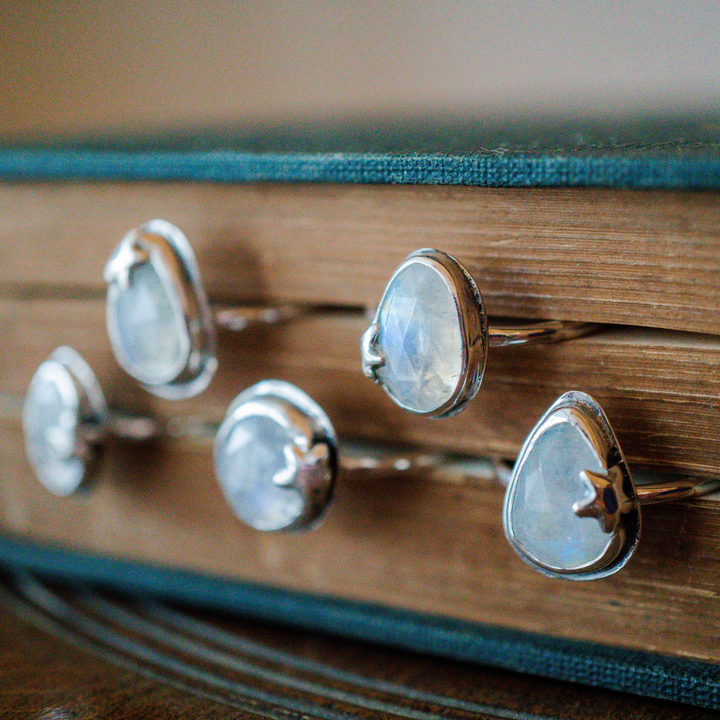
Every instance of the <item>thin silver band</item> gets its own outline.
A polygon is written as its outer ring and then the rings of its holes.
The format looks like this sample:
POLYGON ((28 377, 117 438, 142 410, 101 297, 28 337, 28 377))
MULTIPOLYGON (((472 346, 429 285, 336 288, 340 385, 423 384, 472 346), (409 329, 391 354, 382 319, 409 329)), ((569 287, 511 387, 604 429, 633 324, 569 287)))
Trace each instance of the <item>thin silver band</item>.
MULTIPOLYGON (((395 473, 422 472, 433 479, 457 484, 495 482, 507 486, 512 469, 509 464, 496 458, 459 456, 440 452, 431 452, 414 449, 378 451, 367 443, 347 441, 342 443, 340 462, 341 471, 346 474, 365 473, 395 473)), ((115 436, 136 441, 144 441, 166 437, 193 442, 211 442, 220 424, 191 417, 177 418, 161 423, 149 418, 111 411, 108 418, 108 431, 115 436)), ((694 480, 686 477, 676 477, 658 482, 649 481, 653 472, 635 472, 637 498, 642 506, 699 497, 720 490, 720 478, 694 480)))
MULTIPOLYGON (((653 471, 639 472, 633 472, 635 483, 635 488, 639 503, 643 505, 655 504, 699 497, 720 490, 720 478, 693 479, 685 477, 676 477, 666 473, 661 473, 670 479, 659 481, 652 481, 653 471)), ((512 473, 512 466, 503 460, 493 459, 492 463, 496 480, 507 487, 512 473)))
MULTIPOLYGON (((340 469, 344 474, 421 472, 431 478, 456 484, 498 482, 506 485, 502 472, 503 464, 492 458, 461 456, 441 452, 425 451, 412 448, 379 450, 366 442, 356 441, 344 441, 341 448, 340 469)), ((165 422, 116 410, 111 408, 108 412, 105 428, 110 435, 122 439, 141 442, 166 438, 173 440, 208 445, 212 442, 221 423, 191 416, 170 419, 165 422)))
POLYGON ((161 424, 151 418, 142 416, 137 416, 114 410, 109 410, 106 417, 105 430, 110 434, 119 438, 141 442, 160 438, 168 435, 166 428, 161 424))
POLYGON ((234 331, 241 331, 252 326, 266 324, 275 324, 291 320, 299 316, 312 313, 313 309, 292 305, 274 306, 221 307, 213 310, 215 324, 219 329, 234 331))
POLYGON ((549 320, 530 324, 507 327, 490 326, 488 330, 489 346, 498 347, 525 344, 536 342, 550 343, 562 341, 586 335, 598 330, 602 326, 594 323, 549 320))
POLYGON ((699 497, 720 490, 720 479, 707 479, 695 481, 687 478, 677 478, 679 479, 656 483, 652 483, 636 485, 636 491, 640 505, 647 505, 699 497))
MULTIPOLYGON (((490 326, 488 332, 490 346, 497 347, 525 344, 536 342, 550 343, 563 341, 586 335, 598 330, 602 326, 595 323, 550 320, 515 326, 490 326)), ((221 307, 213 310, 215 324, 220 329, 232 331, 242 331, 251 326, 286 322, 303 315, 320 314, 324 311, 317 308, 287 304, 275 306, 221 307)))

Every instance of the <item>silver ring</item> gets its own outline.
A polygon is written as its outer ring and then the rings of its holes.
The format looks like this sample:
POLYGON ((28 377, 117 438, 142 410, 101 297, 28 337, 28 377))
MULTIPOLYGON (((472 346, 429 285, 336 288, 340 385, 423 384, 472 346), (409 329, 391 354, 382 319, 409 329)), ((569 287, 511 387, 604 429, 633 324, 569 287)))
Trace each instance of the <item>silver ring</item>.
POLYGON ((87 489, 92 483, 99 467, 103 445, 108 435, 116 435, 138 440, 148 439, 159 434, 156 425, 147 418, 138 418, 110 411, 95 375, 85 360, 72 348, 63 346, 56 349, 38 368, 29 384, 22 410, 22 422, 26 454, 37 478, 48 491, 58 496, 65 497, 87 489))
POLYGON ((106 315, 108 332, 114 354, 121 367, 153 393, 166 399, 182 399, 196 395, 207 387, 217 367, 215 328, 192 249, 187 239, 179 229, 167 222, 155 219, 131 231, 122 240, 106 265, 104 276, 108 285, 106 315))
POLYGON ((216 436, 213 452, 216 476, 225 498, 238 518, 250 526, 261 531, 302 530, 314 527, 330 506, 338 474, 338 446, 335 432, 326 414, 310 397, 288 382, 268 380, 259 383, 239 394, 230 405, 216 436))
POLYGON ((201 281, 198 266, 189 241, 177 227, 163 220, 155 219, 129 232, 114 251, 105 268, 104 276, 108 285, 106 311, 107 329, 113 351, 120 366, 150 392, 165 399, 180 400, 195 396, 208 386, 217 368, 216 347, 216 328, 240 331, 252 325, 284 321, 302 314, 303 310, 295 306, 222 308, 213 314, 201 281))
POLYGON ((497 476, 491 462, 484 459, 453 458, 441 453, 400 450, 391 447, 371 448, 361 443, 344 443, 341 454, 333 426, 322 408, 304 392, 288 382, 265 380, 240 393, 231 404, 215 438, 214 449, 215 474, 224 496, 237 517, 249 526, 262 531, 303 531, 316 527, 325 516, 332 502, 339 474, 371 472, 375 474, 415 472, 429 473, 455 482, 470 475, 486 481, 497 476))
POLYGON ((53 352, 48 359, 39 366, 30 383, 23 407, 22 420, 26 453, 36 475, 43 486, 57 496, 67 496, 87 487, 93 476, 108 423, 108 411, 102 391, 90 366, 70 347, 60 347, 53 352))
POLYGON ((382 386, 397 405, 413 413, 439 418, 458 414, 477 393, 484 377, 488 347, 563 340, 589 333, 598 326, 588 323, 549 321, 513 327, 489 327, 481 293, 472 277, 455 258, 441 251, 425 248, 412 252, 396 270, 387 285, 371 324, 363 336, 361 346, 362 367, 366 376, 382 386))
POLYGON ((620 570, 632 557, 639 539, 641 524, 640 505, 700 496, 720 488, 720 480, 699 480, 675 479, 668 482, 638 484, 634 482, 617 439, 603 410, 593 398, 583 392, 573 391, 564 394, 549 408, 530 433, 521 450, 508 483, 503 508, 503 521, 506 537, 519 556, 536 570, 551 577, 575 580, 590 580, 608 576, 620 570))

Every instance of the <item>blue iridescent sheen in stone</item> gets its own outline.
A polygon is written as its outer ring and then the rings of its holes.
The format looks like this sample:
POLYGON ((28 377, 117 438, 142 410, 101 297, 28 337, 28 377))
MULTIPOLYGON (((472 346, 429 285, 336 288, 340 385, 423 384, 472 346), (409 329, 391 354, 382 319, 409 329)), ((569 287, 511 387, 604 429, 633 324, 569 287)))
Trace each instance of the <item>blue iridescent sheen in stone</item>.
POLYGON ((52 493, 61 496, 69 495, 77 490, 84 480, 86 468, 84 460, 76 452, 78 425, 78 397, 69 373, 59 362, 47 361, 41 365, 32 380, 25 400, 23 412, 23 429, 27 455, 40 482, 52 493))
POLYGON ((251 415, 233 422, 232 428, 215 450, 215 460, 216 474, 224 494, 237 516, 249 525, 259 530, 268 531, 282 529, 292 524, 303 512, 305 502, 300 491, 291 484, 298 474, 298 457, 290 451, 297 439, 291 428, 269 417, 251 415))
POLYGON ((118 356, 126 370, 131 370, 134 376, 146 382, 157 383, 173 378, 179 367, 184 364, 188 345, 178 308, 174 307, 156 271, 149 261, 135 266, 130 273, 130 285, 122 290, 118 287, 114 304, 108 309, 113 315, 117 333, 113 339, 118 356))
POLYGON ((517 549, 546 567, 573 571, 600 560, 613 540, 613 535, 603 531, 596 517, 579 517, 573 510, 573 505, 591 497, 592 491, 587 482, 580 478, 580 473, 585 470, 603 473, 605 469, 600 458, 587 437, 573 423, 565 421, 567 411, 557 410, 557 423, 546 425, 545 430, 536 437, 532 446, 514 473, 515 481, 509 492, 510 507, 506 509, 506 518, 517 549))
POLYGON ((376 370, 377 377, 392 397, 407 409, 420 413, 432 412, 448 401, 453 395, 458 385, 463 367, 463 338, 458 309, 452 292, 442 275, 435 268, 420 262, 412 262, 403 267, 393 278, 383 298, 377 317, 379 328, 376 350, 385 358, 385 364, 376 370))

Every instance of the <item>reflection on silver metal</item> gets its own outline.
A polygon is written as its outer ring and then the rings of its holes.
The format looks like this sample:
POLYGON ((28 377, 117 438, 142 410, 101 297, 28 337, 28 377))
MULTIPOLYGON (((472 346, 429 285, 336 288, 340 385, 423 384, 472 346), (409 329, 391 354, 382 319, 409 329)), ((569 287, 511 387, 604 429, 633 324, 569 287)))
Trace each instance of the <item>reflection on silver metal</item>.
POLYGON ((379 384, 400 407, 414 413, 440 418, 457 414, 477 394, 484 376, 488 347, 564 340, 592 332, 594 324, 552 321, 502 328, 489 328, 482 296, 474 280, 456 259, 441 251, 426 248, 412 252, 397 269, 389 281, 372 322, 363 336, 361 346, 362 367, 366 376, 379 384))
POLYGON ((302 391, 288 383, 269 380, 257 384, 239 394, 231 404, 215 439, 214 458, 216 475, 222 491, 237 517, 255 529, 266 531, 295 531, 311 528, 319 522, 331 502, 338 472, 338 453, 336 436, 330 421, 320 407, 302 391))
POLYGON ((68 496, 86 487, 92 479, 98 460, 101 443, 107 430, 108 412, 103 394, 90 367, 75 351, 68 347, 60 347, 53 352, 47 360, 40 365, 30 383, 23 408, 23 429, 27 456, 37 477, 46 489, 57 496, 68 496))
POLYGON ((308 311, 306 309, 292 305, 282 305, 274 307, 252 307, 222 308, 215 311, 214 316, 216 326, 225 330, 242 331, 255 325, 274 324, 292 320, 308 311))
POLYGON ((107 308, 107 326, 114 354, 121 367, 154 394, 169 399, 182 399, 194 396, 207 387, 217 367, 215 329, 193 252, 184 234, 177 228, 162 220, 153 220, 127 233, 105 267, 105 278, 108 283, 107 308))
POLYGON ((641 521, 640 504, 675 499, 708 493, 720 487, 719 480, 694 482, 683 480, 635 486, 619 444, 603 411, 592 397, 574 390, 563 395, 549 408, 528 436, 517 459, 506 490, 503 512, 505 534, 517 554, 538 571, 552 577, 579 580, 590 580, 608 576, 622 568, 632 556, 639 538, 641 521))

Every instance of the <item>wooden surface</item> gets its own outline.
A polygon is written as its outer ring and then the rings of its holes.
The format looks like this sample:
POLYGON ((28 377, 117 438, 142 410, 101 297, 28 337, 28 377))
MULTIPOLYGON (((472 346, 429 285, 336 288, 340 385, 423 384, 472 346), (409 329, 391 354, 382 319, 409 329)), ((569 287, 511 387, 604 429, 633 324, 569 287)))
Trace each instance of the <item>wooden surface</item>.
POLYGON ((405 115, 411 124, 434 113, 464 112, 476 118, 508 119, 590 115, 604 121, 616 115, 646 116, 649 112, 690 114, 697 108, 718 108, 720 98, 718 8, 714 0, 698 0, 676 12, 668 5, 650 12, 641 0, 601 7, 560 0, 542 5, 511 3, 439 3, 429 0, 383 4, 349 0, 341 4, 328 0, 248 3, 148 0, 140 5, 130 0, 101 4, 86 0, 60 4, 45 1, 33 4, 7 2, 0 27, 0 137, 150 130, 244 122, 271 123, 289 119, 310 125, 327 118, 351 114, 360 118, 381 114, 405 115))
POLYGON ((643 511, 643 537, 631 564, 612 578, 587 583, 565 582, 542 577, 516 557, 503 536, 501 517, 503 490, 493 483, 447 484, 419 477, 389 477, 380 482, 370 476, 342 477, 335 504, 320 528, 303 535, 260 534, 240 524, 231 513, 212 477, 209 447, 146 447, 114 446, 106 459, 106 469, 92 493, 60 502, 32 482, 14 427, 2 430, 4 473, 24 480, 3 485, 3 525, 33 539, 96 552, 276 586, 404 608, 432 614, 625 647, 720 662, 720 629, 715 621, 720 608, 720 507, 713 501, 652 506, 643 511))
POLYGON ((0 392, 21 399, 38 364, 59 344, 69 344, 81 353, 96 371, 111 403, 162 417, 194 415, 209 421, 221 421, 231 399, 247 386, 266 378, 281 378, 299 385, 325 409, 339 433, 346 436, 432 446, 474 455, 490 453, 513 459, 535 422, 558 396, 569 389, 581 389, 595 396, 608 413, 628 460, 636 467, 650 467, 711 476, 720 474, 720 445, 717 441, 720 405, 720 337, 640 329, 608 328, 593 336, 559 344, 490 349, 485 381, 477 397, 462 414, 439 422, 400 411, 380 388, 367 380, 360 371, 360 338, 369 321, 359 313, 332 313, 306 317, 282 326, 220 333, 219 370, 209 389, 197 398, 182 403, 162 402, 144 393, 115 365, 106 336, 103 300, 0 300, 0 330, 12 351, 0 354, 0 392))
POLYGON ((182 719, 225 720, 257 717, 338 720, 349 717, 367 720, 391 718, 478 720, 625 720, 702 720, 716 716, 714 712, 674 704, 405 653, 354 642, 175 607, 147 598, 133 599, 88 589, 71 589, 46 584, 31 577, 5 577, 0 584, 0 718, 31 718, 39 720, 131 720, 182 719))
POLYGON ((166 442, 140 448, 124 443, 112 443, 96 490, 84 497, 61 501, 46 494, 33 479, 23 453, 18 417, 20 399, 35 368, 58 343, 72 344, 93 364, 112 403, 163 417, 191 415, 218 420, 236 393, 267 376, 293 381, 316 398, 342 434, 511 456, 552 399, 569 388, 591 392, 605 407, 631 463, 711 475, 720 472, 718 442, 720 398, 720 215, 715 194, 582 191, 518 191, 391 187, 229 187, 186 185, 57 184, 44 186, 4 185, 0 228, 0 329, 6 342, 0 361, 3 528, 41 540, 243 579, 509 627, 720 662, 720 595, 720 503, 713 499, 645 509, 642 541, 631 564, 615 577, 587 584, 545 579, 524 565, 505 543, 501 521, 502 488, 490 483, 443 483, 429 477, 342 477, 335 507, 320 529, 302 536, 265 536, 236 522, 213 481, 208 443, 166 442), (603 320, 616 325, 595 336, 544 348, 491 349, 486 383, 466 413, 445 422, 406 416, 361 375, 358 347, 364 321, 360 307, 376 302, 395 265, 411 250, 426 244, 452 252, 475 272, 491 313, 533 318, 603 320), (161 403, 139 390, 113 363, 102 322, 102 267, 126 229, 158 215, 183 227, 197 251, 201 270, 214 299, 329 303, 343 312, 303 319, 289 326, 221 336, 220 372, 206 394, 182 404, 161 403))
POLYGON ((40 283, 67 290, 103 288, 103 267, 114 247, 129 229, 158 216, 183 229, 194 247, 208 292, 217 299, 274 300, 369 307, 377 303, 391 274, 408 253, 421 247, 435 247, 456 256, 473 274, 483 294, 490 316, 580 320, 720 334, 720 216, 715 193, 524 189, 519 190, 398 186, 341 186, 311 185, 223 186, 207 184, 20 183, 1 186, 0 194, 0 293, 40 283))

